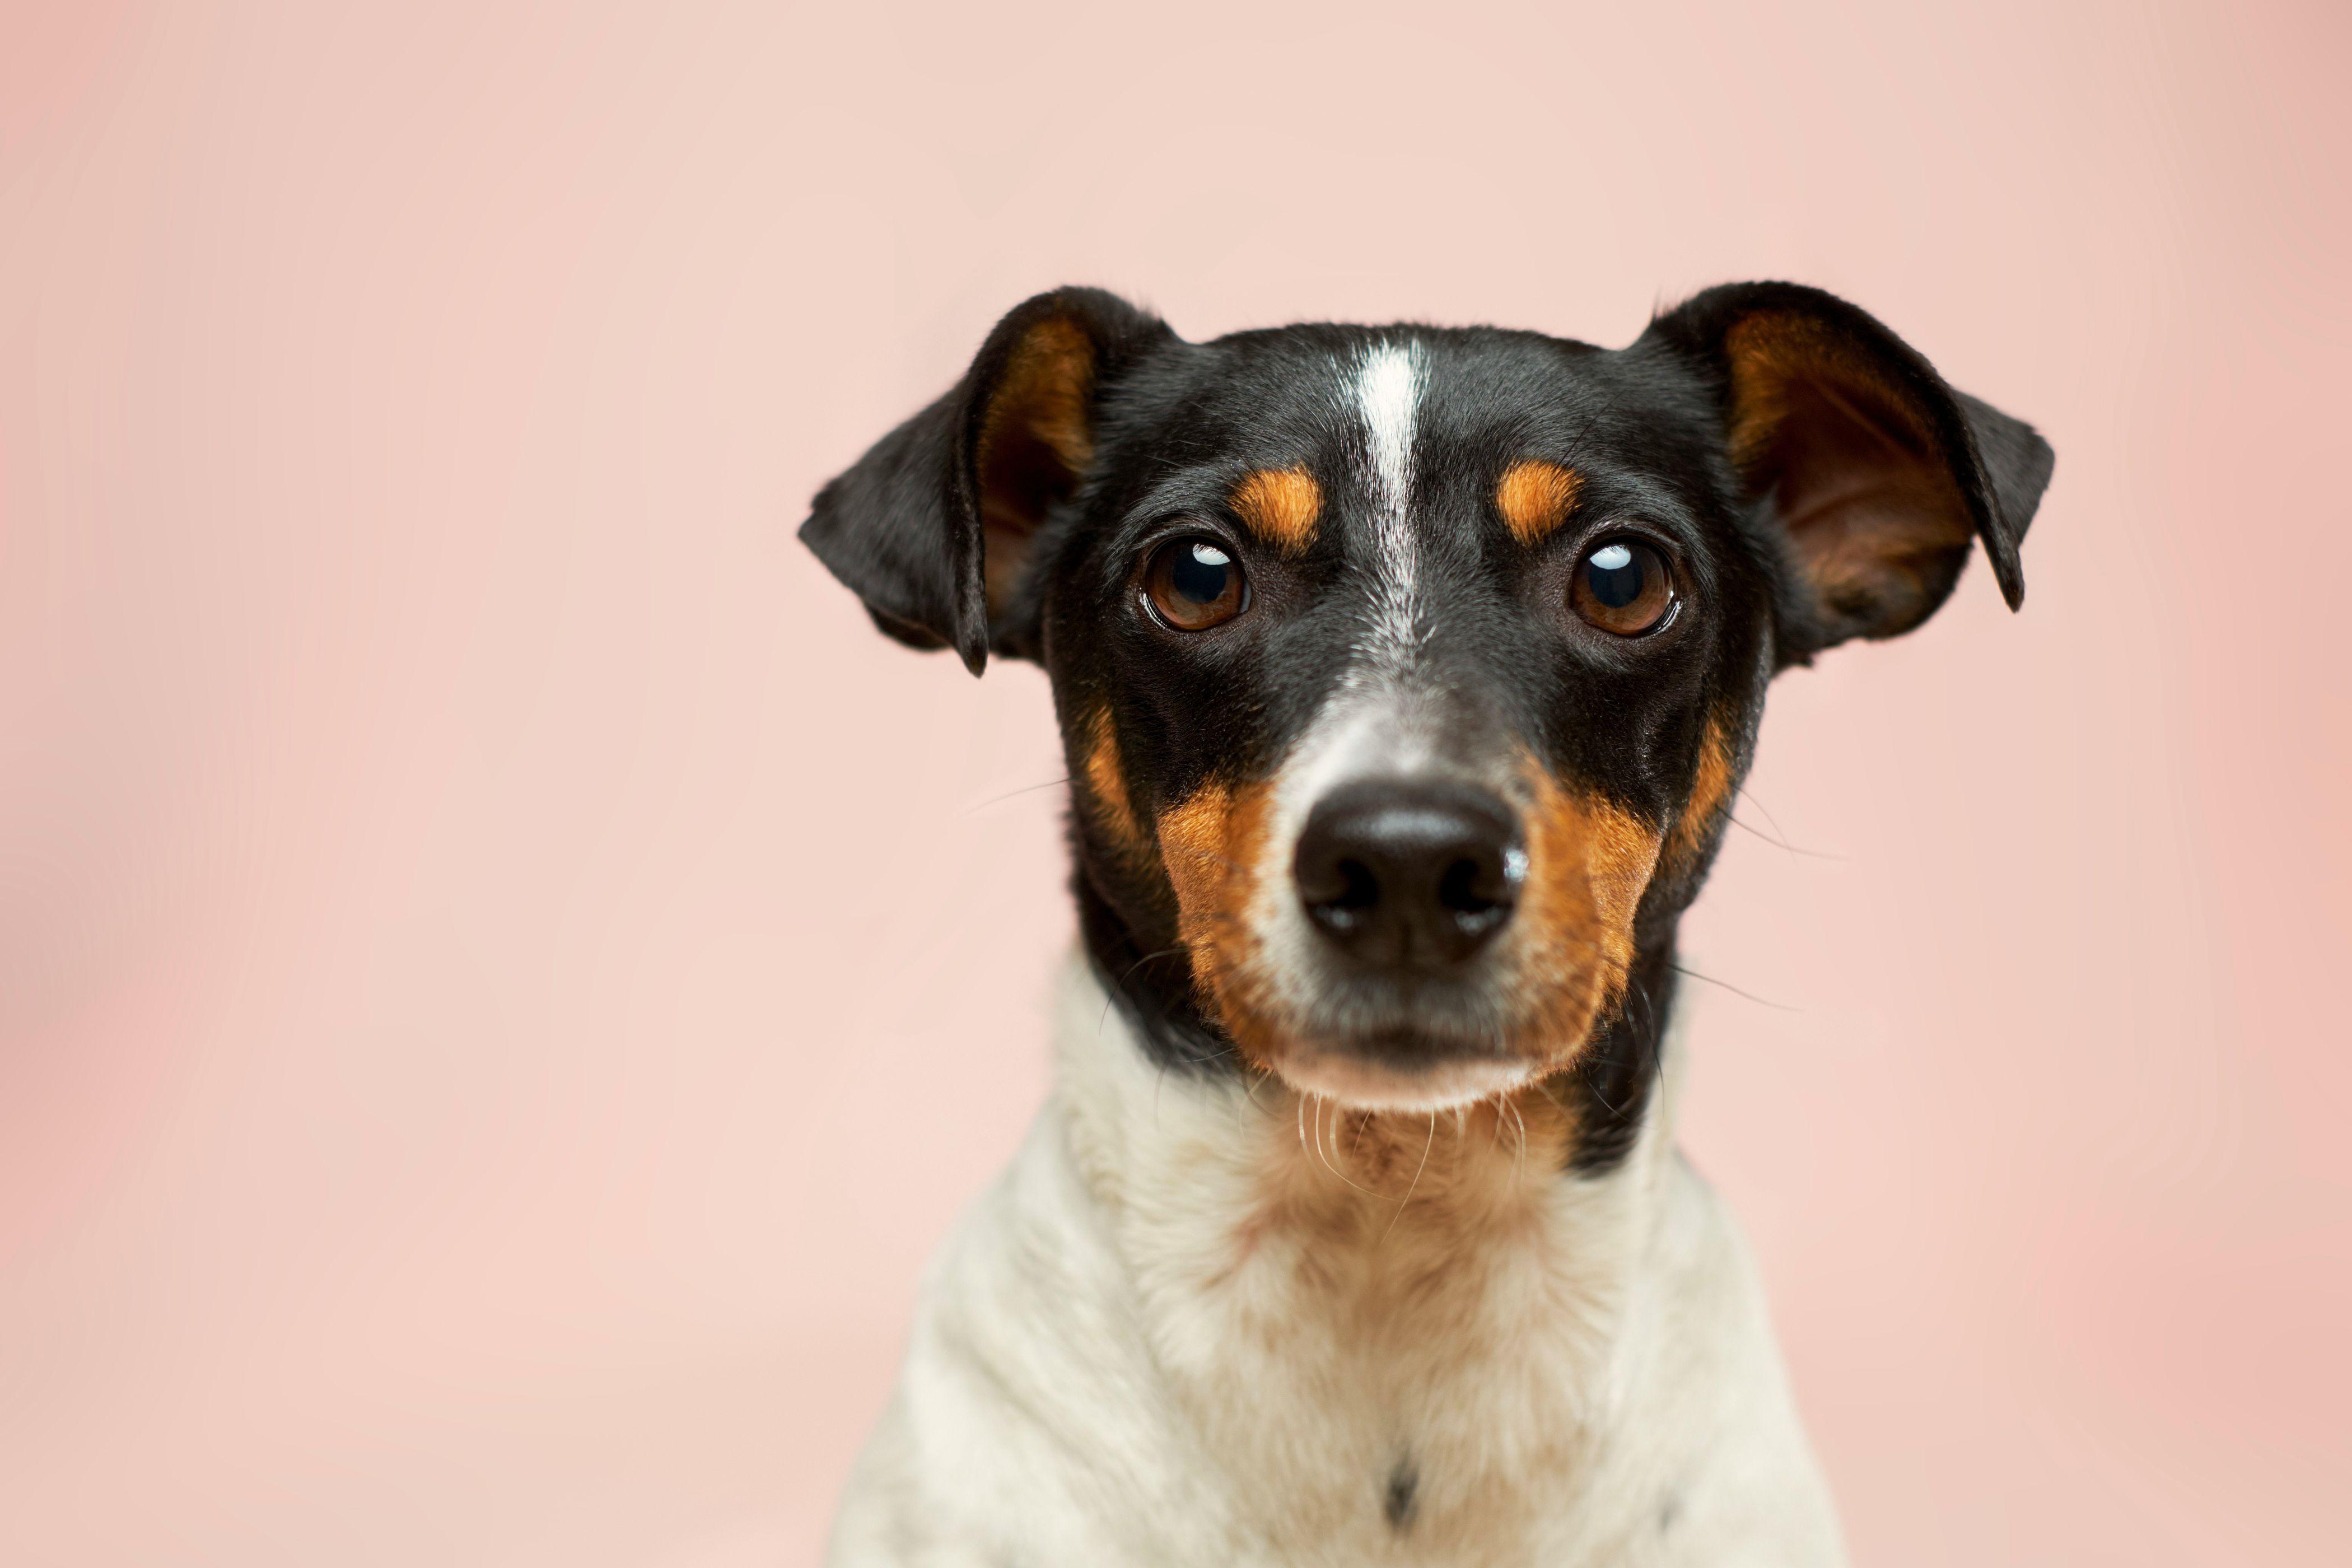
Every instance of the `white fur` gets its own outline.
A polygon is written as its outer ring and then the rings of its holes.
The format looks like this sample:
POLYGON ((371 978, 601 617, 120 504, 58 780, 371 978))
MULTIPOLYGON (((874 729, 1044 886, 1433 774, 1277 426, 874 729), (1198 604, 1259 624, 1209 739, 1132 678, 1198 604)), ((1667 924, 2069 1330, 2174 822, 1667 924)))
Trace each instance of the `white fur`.
MULTIPOLYGON (((852 1479, 830 1551, 835 1568, 1027 1568, 1263 1564, 1818 1565, 1843 1562, 1832 1515, 1789 1396, 1756 1274, 1731 1217, 1672 1145, 1677 1049, 1635 1150, 1613 1173, 1588 1179, 1523 1159, 1458 1223, 1342 1189, 1321 1102, 1297 1102, 1277 1087, 1155 1071, 1080 959, 1071 964, 1057 1008, 1057 1088, 1011 1169, 961 1225, 929 1275, 897 1395, 852 1479), (1407 1455, 1418 1474, 1415 1510, 1402 1530, 1382 1510, 1388 1483, 1407 1455), (1353 1206, 1380 1221, 1350 1231, 1301 1221, 1353 1206)), ((1445 1114, 1429 1119, 1430 1143, 1446 1157, 1461 1124, 1445 1114)))
POLYGON ((1400 675, 1411 667, 1424 633, 1417 598, 1418 551, 1411 523, 1411 495, 1414 468, 1414 445, 1425 374, 1424 353, 1417 343, 1383 343, 1369 351, 1357 366, 1352 391, 1365 429, 1368 471, 1362 476, 1372 502, 1376 546, 1372 559, 1378 587, 1371 626, 1370 661, 1382 674, 1400 675))

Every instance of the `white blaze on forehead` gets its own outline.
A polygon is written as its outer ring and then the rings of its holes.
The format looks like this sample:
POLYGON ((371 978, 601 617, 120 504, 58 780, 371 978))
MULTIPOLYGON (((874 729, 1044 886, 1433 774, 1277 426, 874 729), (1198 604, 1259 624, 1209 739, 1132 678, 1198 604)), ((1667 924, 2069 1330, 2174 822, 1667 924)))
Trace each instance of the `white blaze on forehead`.
POLYGON ((1409 666, 1421 637, 1416 597, 1418 564, 1411 521, 1411 496, 1417 418, 1424 381, 1424 357, 1418 343, 1381 343, 1371 348, 1358 363, 1352 388, 1358 413, 1364 423, 1369 471, 1362 477, 1372 503, 1374 599, 1370 643, 1364 651, 1380 673, 1399 675, 1409 666))
POLYGON ((1377 342, 1342 366, 1342 411, 1362 428, 1360 486, 1369 506, 1365 571, 1370 590, 1366 627, 1318 716, 1280 770, 1252 921, 1262 937, 1279 986, 1309 971, 1319 939, 1308 926, 1291 885, 1288 868, 1298 835, 1317 803, 1349 778, 1419 773, 1437 764, 1425 694, 1417 691, 1414 667, 1425 634, 1419 600, 1419 561, 1411 521, 1414 446, 1428 365, 1420 344, 1377 342))
POLYGON ((1363 435, 1360 482, 1370 510, 1364 571, 1370 590, 1365 626, 1341 678, 1286 773, 1283 840, 1323 793, 1351 775, 1419 771, 1432 761, 1425 719, 1426 694, 1418 691, 1415 667, 1426 637, 1412 500, 1420 408, 1427 380, 1427 359, 1421 343, 1377 342, 1355 357, 1346 392, 1363 435))
POLYGON ((1417 343, 1400 345, 1383 342, 1371 348, 1360 362, 1354 384, 1355 397, 1369 435, 1376 483, 1384 500, 1400 510, 1405 505, 1411 477, 1412 450, 1423 379, 1422 351, 1417 343))

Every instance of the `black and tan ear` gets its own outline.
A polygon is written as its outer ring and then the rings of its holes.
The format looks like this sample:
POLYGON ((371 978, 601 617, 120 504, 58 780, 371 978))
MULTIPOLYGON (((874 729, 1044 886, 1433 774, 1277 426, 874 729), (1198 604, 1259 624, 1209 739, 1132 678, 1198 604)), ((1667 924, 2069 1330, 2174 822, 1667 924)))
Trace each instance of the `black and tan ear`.
POLYGON ((1947 599, 1975 542, 1981 542, 2007 602, 2015 610, 2024 596, 2019 549, 2053 470, 2055 454, 2031 426, 1949 387, 1926 360, 1864 311, 1820 290, 1784 283, 1752 283, 1713 288, 1654 321, 1643 337, 1701 366, 1717 390, 1731 460, 1750 504, 1784 543, 1797 579, 1782 605, 1783 661, 1796 661, 1853 637, 1887 637, 1913 629, 1947 599))
POLYGON ((1102 392, 1127 368, 1174 334, 1156 318, 1100 289, 1067 288, 1030 299, 999 322, 958 386, 893 431, 818 493, 799 536, 836 576, 860 596, 879 629, 917 648, 954 647, 976 675, 991 652, 1030 652, 1033 640, 1007 620, 1034 536, 1055 508, 1073 496, 1093 460, 1102 392))

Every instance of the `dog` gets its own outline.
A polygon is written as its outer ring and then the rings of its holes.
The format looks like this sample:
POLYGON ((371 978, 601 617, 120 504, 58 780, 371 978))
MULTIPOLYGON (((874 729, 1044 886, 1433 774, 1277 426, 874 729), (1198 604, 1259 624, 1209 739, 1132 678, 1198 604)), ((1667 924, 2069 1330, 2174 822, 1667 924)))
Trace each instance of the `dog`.
POLYGON ((1949 387, 1924 358, 1860 308, 1801 285, 1755 282, 1699 292, 1617 351, 1515 330, 1297 325, 1192 343, 1119 297, 1073 287, 1030 299, 993 329, 963 379, 820 491, 800 537, 900 643, 1039 662, 1050 677, 1070 773, 1069 839, 1080 941, 1055 1002, 1055 1088, 1018 1156, 934 1262, 894 1398, 848 1484, 829 1551, 842 1568, 1171 1564, 1826 1564, 1843 1560, 1834 1510, 1796 1415, 1755 1269, 1733 1219, 1675 1148, 1675 934, 1718 847, 1773 675, 1847 640, 1898 636, 1939 607, 1979 543, 2011 608, 2022 601, 2020 546, 2054 463, 2032 427, 1949 387))

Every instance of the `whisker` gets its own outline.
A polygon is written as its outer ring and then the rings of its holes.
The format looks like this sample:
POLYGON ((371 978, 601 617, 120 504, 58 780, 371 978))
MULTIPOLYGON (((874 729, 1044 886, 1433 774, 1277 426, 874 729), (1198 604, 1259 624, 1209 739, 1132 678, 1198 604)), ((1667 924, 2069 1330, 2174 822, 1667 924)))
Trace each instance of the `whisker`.
POLYGON ((1580 1057, 1575 1064, 1580 1076, 1595 1099, 1614 1117, 1623 1115, 1622 1109, 1611 1102, 1591 1075, 1589 1058, 1580 1057))
POLYGON ((1801 1007, 1776 1003, 1754 994, 1730 984, 1699 973, 1676 963, 1671 965, 1678 973, 1716 985, 1759 1005, 1787 1013, 1802 1013, 1801 1007))
MULTIPOLYGON (((1379 1198, 1382 1195, 1354 1182, 1334 1165, 1328 1155, 1323 1155, 1323 1163, 1328 1171, 1351 1188, 1370 1197, 1379 1198)), ((1318 1154, 1322 1154, 1322 1110, 1326 1097, 1317 1094, 1314 1098, 1316 1109, 1317 1147, 1318 1154)))
POLYGON ((1735 814, 1726 813, 1727 819, 1746 831, 1793 855, 1832 861, 1844 861, 1849 858, 1842 854, 1801 848, 1787 841, 1785 832, 1769 809, 1743 784, 1737 793, 1757 807, 1772 826, 1775 834, 1768 834, 1739 819, 1735 814))
POLYGON ((1024 795, 1070 783, 1068 774, 1045 782, 1018 788, 963 808, 958 815, 967 816, 992 806, 1024 795))
MULTIPOLYGON (((1171 947, 1143 955, 1123 971, 1115 984, 1107 994, 1106 1005, 1098 1021, 1098 1032, 1107 1021, 1108 1013, 1116 999, 1117 993, 1123 989, 1128 979, 1145 964, 1158 959, 1175 955, 1182 951, 1181 947, 1171 947)), ((1212 1060, 1214 1057, 1186 1058, 1197 1061, 1212 1060)))
POLYGON ((1664 1086, 1663 1034, 1654 998, 1646 985, 1629 976, 1628 984, 1633 995, 1640 1000, 1643 1016, 1637 1026, 1640 1038, 1645 1041, 1653 1059, 1654 1081, 1662 1089, 1664 1086))
POLYGON ((1426 1165, 1430 1151, 1433 1145, 1436 1113, 1433 1111, 1429 1115, 1429 1133, 1421 1163, 1404 1197, 1400 1203, 1397 1214, 1391 1220, 1391 1225, 1382 1234, 1382 1244, 1394 1230, 1417 1187, 1418 1182, 1426 1165))

